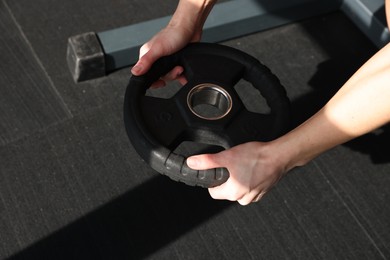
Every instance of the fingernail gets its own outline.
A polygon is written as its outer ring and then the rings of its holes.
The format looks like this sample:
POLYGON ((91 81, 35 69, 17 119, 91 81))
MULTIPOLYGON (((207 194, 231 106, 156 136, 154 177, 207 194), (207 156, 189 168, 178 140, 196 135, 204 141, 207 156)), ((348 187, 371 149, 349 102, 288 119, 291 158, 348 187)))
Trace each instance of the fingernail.
POLYGON ((136 65, 132 68, 131 72, 134 74, 139 74, 142 70, 142 66, 140 65, 136 65))
POLYGON ((192 168, 192 167, 196 167, 198 163, 198 160, 196 158, 190 157, 186 160, 188 166, 192 168))

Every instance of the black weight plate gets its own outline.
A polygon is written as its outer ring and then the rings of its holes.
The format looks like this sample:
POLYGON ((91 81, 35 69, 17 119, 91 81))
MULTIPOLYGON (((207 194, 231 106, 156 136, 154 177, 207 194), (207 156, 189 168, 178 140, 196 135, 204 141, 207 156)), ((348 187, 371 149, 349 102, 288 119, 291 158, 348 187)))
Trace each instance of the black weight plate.
POLYGON ((248 54, 227 46, 207 43, 193 43, 175 54, 159 59, 145 75, 139 76, 132 76, 126 90, 124 106, 124 120, 127 133, 131 142, 141 157, 155 170, 175 180, 191 185, 210 187, 220 185, 228 179, 229 173, 225 168, 202 171, 191 170, 185 163, 186 158, 173 152, 178 145, 184 141, 191 141, 221 146, 226 149, 239 144, 250 141, 269 141, 279 136, 285 132, 289 124, 290 115, 289 102, 285 90, 275 75, 265 66, 248 54), (146 96, 145 94, 150 85, 178 65, 182 66, 188 82, 171 99, 163 99, 146 96), (271 110, 270 114, 257 114, 246 110, 233 86, 241 79, 246 80, 261 92, 271 110), (194 110, 193 103, 205 102, 226 109, 226 113, 218 118, 209 118, 199 114, 194 110))

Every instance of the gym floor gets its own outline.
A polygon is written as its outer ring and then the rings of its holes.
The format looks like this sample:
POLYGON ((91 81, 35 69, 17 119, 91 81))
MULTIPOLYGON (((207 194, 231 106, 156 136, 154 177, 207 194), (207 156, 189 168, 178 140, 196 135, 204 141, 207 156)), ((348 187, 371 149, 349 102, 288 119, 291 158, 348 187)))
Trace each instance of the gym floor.
MULTIPOLYGON (((232 202, 211 200, 206 189, 186 186, 156 173, 141 160, 129 142, 123 125, 122 110, 124 92, 130 76, 129 67, 119 70, 105 77, 75 84, 65 61, 68 37, 90 31, 100 32, 118 27, 168 15, 174 11, 177 1, 130 0, 70 0, 64 1, 42 0, 0 0, 0 247, 0 259, 252 259, 390 259, 390 129, 385 127, 325 153, 304 167, 295 169, 258 203, 244 207, 232 202)), ((292 102, 294 125, 299 124, 322 106, 361 64, 378 50, 341 12, 334 12, 222 43, 247 52, 262 61, 278 76, 285 87, 292 102)))

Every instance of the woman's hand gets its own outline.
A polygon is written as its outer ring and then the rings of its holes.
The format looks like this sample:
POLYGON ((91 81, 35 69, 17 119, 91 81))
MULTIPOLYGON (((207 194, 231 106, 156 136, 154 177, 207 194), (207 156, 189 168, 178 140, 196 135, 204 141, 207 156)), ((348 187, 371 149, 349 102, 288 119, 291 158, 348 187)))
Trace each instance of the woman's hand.
POLYGON ((238 201, 242 206, 260 200, 285 174, 287 170, 286 165, 279 156, 270 149, 269 143, 253 142, 249 142, 234 147, 216 154, 207 154, 192 156, 187 159, 188 166, 197 170, 204 170, 212 168, 217 168, 224 167, 228 169, 230 176, 228 180, 220 186, 209 188, 209 192, 212 198, 217 199, 225 199, 233 201, 238 201))
MULTIPOLYGON (((216 0, 181 0, 173 16, 168 25, 140 48, 139 59, 131 71, 136 76, 142 75, 147 72, 155 61, 161 57, 173 54, 181 49, 191 42, 196 42, 200 41, 204 23, 216 0)), ((165 85, 167 81, 175 80, 179 80, 181 84, 185 84, 186 80, 182 75, 183 71, 182 67, 178 66, 152 85, 152 87, 160 87, 165 85)))
MULTIPOLYGON (((135 76, 141 75, 147 72, 155 61, 161 57, 170 55, 178 51, 184 47, 190 42, 199 41, 200 37, 197 35, 195 35, 188 29, 177 26, 169 25, 157 34, 149 41, 142 46, 140 50, 140 57, 138 61, 131 71, 135 76)), ((185 80, 183 76, 182 77, 183 68, 177 65, 173 70, 159 80, 153 84, 153 87, 160 87, 165 85, 165 82, 177 79, 182 83, 180 84, 185 84, 185 80)))

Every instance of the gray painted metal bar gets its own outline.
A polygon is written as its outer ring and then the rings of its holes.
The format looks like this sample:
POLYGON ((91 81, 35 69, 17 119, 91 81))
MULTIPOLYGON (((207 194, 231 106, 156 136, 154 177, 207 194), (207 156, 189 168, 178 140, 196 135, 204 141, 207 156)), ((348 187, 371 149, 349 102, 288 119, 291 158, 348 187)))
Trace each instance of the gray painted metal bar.
MULTIPOLYGON (((341 9, 345 12, 378 47, 384 45, 390 38, 383 13, 384 0, 260 0, 233 0, 220 3, 215 6, 204 26, 202 41, 211 42, 218 42, 246 35, 314 16, 341 9)), ((91 32, 70 37, 68 42, 67 55, 68 64, 74 79, 77 82, 103 76, 114 70, 132 65, 137 61, 139 48, 168 23, 171 17, 165 17, 97 33, 91 32)))
MULTIPOLYGON (((232 0, 215 5, 204 26, 202 41, 211 42, 218 42, 264 30, 302 19, 332 11, 338 9, 342 0, 232 0)), ((140 46, 148 40, 168 23, 171 17, 167 16, 162 18, 152 20, 97 33, 91 32, 70 37, 68 41, 67 56, 68 64, 74 79, 77 82, 103 76, 111 71, 134 64, 138 58, 138 53, 140 46)))
MULTIPOLYGON (((334 1, 324 0, 277 0, 269 1, 247 0, 236 0, 217 4, 214 8, 205 24, 202 41, 211 42, 218 42, 282 25, 288 23, 311 16, 337 9, 339 5, 329 4, 334 1)), ((106 57, 106 68, 108 71, 127 66, 136 62, 138 58, 138 51, 141 45, 148 40, 165 26, 169 21, 171 17, 162 18, 133 25, 98 33, 98 37, 103 47, 106 57)))
POLYGON ((384 5, 384 0, 344 0, 341 9, 359 28, 369 39, 379 48, 383 47, 387 43, 390 41, 390 34, 387 25, 385 10, 384 5))

